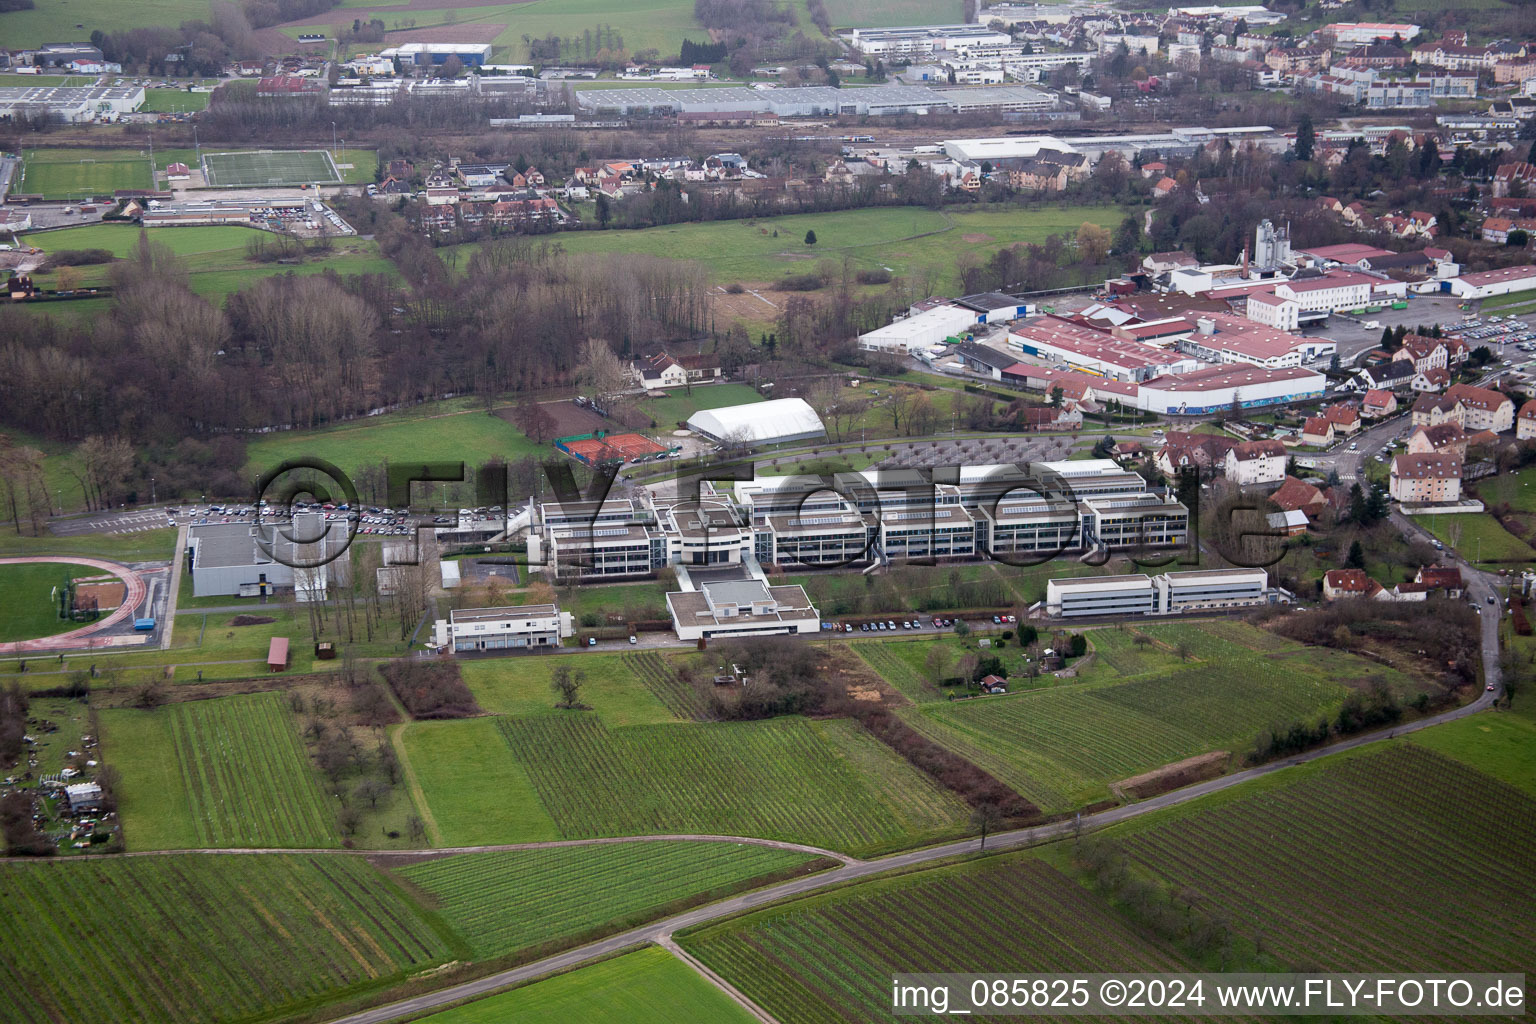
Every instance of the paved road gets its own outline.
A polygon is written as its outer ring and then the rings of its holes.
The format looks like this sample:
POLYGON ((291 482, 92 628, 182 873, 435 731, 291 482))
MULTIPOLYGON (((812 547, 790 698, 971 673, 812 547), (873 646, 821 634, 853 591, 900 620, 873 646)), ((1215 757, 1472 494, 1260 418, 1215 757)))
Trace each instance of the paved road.
MULTIPOLYGON (((898 854, 875 861, 850 861, 839 868, 703 906, 519 967, 336 1019, 332 1024, 384 1024, 402 1017, 418 1016, 462 1000, 476 998, 642 944, 668 944, 674 932, 800 895, 891 871, 927 864, 979 850, 979 840, 970 839, 898 854)), ((1384 732, 1360 735, 1308 752, 1138 802, 1081 818, 1083 829, 1100 828, 1237 786, 1277 771, 1473 714, 1491 706, 1499 692, 1483 692, 1473 703, 1384 732)), ((1021 848, 1072 835, 1075 826, 1071 819, 995 835, 985 840, 989 849, 1021 848)), ((1499 685, 1497 616, 1485 615, 1482 627, 1486 681, 1499 685)), ((1480 600, 1491 588, 1479 572, 1470 583, 1480 600)))

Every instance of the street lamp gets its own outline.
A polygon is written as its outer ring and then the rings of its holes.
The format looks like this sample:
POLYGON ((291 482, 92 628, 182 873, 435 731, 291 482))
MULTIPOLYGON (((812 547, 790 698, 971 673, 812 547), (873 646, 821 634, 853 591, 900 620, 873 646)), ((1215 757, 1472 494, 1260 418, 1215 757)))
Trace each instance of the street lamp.
POLYGON ((333 132, 333 159, 335 158, 334 155, 337 149, 336 140, 336 122, 332 121, 331 125, 333 132))
POLYGON ((152 505, 156 504, 155 489, 155 480, 153 476, 150 477, 152 495, 151 500, 152 505))

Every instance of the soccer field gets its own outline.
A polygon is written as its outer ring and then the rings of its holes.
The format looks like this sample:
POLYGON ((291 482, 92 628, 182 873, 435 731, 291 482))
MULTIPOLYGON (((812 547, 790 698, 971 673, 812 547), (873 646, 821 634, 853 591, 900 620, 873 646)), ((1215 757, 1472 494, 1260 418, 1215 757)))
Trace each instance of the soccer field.
POLYGON ((309 183, 339 183, 342 179, 329 153, 318 150, 288 151, 261 151, 206 154, 202 159, 208 185, 225 187, 240 186, 294 185, 309 183))
POLYGON ((80 200, 96 196, 108 196, 117 189, 151 189, 153 185, 148 156, 130 151, 112 150, 34 149, 23 152, 22 176, 11 190, 19 194, 36 194, 59 200, 80 200))

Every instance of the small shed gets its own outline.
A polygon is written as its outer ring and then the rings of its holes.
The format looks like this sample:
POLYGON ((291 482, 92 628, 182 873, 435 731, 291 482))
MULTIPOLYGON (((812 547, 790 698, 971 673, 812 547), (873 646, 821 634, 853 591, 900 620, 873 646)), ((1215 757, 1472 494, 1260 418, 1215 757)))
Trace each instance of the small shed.
POLYGON ((286 670, 289 658, 289 640, 285 637, 273 637, 270 642, 267 660, 267 665, 270 672, 281 672, 286 670))

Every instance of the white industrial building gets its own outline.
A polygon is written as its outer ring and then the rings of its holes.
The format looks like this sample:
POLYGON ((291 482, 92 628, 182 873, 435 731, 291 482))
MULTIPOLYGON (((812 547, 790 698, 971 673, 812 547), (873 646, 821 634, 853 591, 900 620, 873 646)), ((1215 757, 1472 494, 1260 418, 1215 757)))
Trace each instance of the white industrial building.
POLYGON ((686 424, 689 429, 717 443, 768 445, 826 437, 825 426, 810 405, 800 398, 785 398, 766 402, 698 411, 689 418, 686 424))
POLYGON ((1007 159, 1033 159, 1043 150, 1065 153, 1078 152, 1070 144, 1054 137, 1041 135, 1035 136, 1000 137, 945 140, 942 144, 947 155, 956 160, 977 163, 1007 159))
POLYGON ((347 582, 349 532, 345 522, 327 522, 319 513, 295 515, 292 526, 263 523, 237 522, 191 526, 185 557, 195 596, 264 596, 291 590, 298 601, 324 600, 330 581, 347 582))
POLYGON ((75 123, 88 122, 98 118, 115 116, 136 111, 144 103, 146 94, 143 86, 131 85, 81 87, 47 86, 0 87, 0 120, 31 119, 47 118, 75 123))
POLYGON ((977 322, 977 312, 946 304, 904 318, 859 336, 858 348, 868 351, 879 351, 902 355, 924 352, 945 341, 975 326, 977 322))
POLYGON ((1256 408, 1322 397, 1327 384, 1325 374, 1302 367, 1267 368, 1255 366, 1220 365, 1188 373, 1169 375, 1141 383, 1136 396, 1127 403, 1143 410, 1166 414, 1197 415, 1213 413, 1228 408, 1235 401, 1243 408, 1256 408))
POLYGON ((820 630, 820 615, 801 586, 770 587, 760 579, 703 583, 698 590, 668 593, 666 599, 679 640, 694 641, 725 637, 785 634, 814 634, 820 630))
POLYGON ((530 605, 451 610, 448 619, 436 619, 434 632, 437 648, 449 648, 456 653, 511 649, 559 648, 562 640, 574 634, 572 615, 568 612, 561 612, 555 604, 530 605))
POLYGON ((1465 274, 1448 282, 1451 293, 1461 298, 1478 299, 1536 288, 1536 266, 1518 266, 1465 274))
POLYGON ((975 46, 1003 46, 1012 43, 1011 34, 995 31, 983 25, 956 24, 942 25, 854 29, 838 34, 848 45, 870 57, 923 56, 975 46))
POLYGON ((1261 569, 1228 569, 1170 572, 1151 577, 1141 574, 1102 577, 1060 578, 1048 580, 1045 611, 1048 616, 1062 618, 1123 615, 1165 615, 1230 609, 1263 604, 1268 600, 1268 574, 1261 569))

